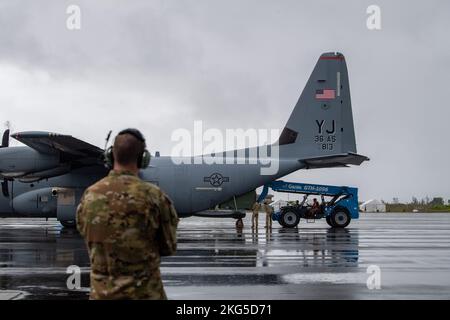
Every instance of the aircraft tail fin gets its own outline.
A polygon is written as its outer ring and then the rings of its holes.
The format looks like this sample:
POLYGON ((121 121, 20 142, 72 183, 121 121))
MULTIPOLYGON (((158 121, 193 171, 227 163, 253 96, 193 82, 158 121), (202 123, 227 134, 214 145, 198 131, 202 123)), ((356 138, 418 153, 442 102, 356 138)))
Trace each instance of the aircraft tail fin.
MULTIPOLYGON (((333 166, 333 157, 341 159, 335 165, 339 166, 346 165, 345 159, 348 159, 343 155, 356 155, 356 145, 347 68, 344 56, 340 53, 322 53, 291 115, 278 140, 281 158, 295 158, 300 160, 315 159, 327 159, 327 161, 314 162, 318 164, 322 162, 328 166, 333 166)), ((347 164, 355 164, 354 160, 347 164)), ((367 160, 368 158, 361 156, 367 160)))

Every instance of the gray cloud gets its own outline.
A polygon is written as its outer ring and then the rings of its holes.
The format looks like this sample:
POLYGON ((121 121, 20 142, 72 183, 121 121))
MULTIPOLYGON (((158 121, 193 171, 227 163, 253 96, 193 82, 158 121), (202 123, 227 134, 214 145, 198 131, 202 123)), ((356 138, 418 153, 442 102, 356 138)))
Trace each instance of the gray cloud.
POLYGON ((387 200, 395 195, 407 201, 412 196, 450 196, 448 130, 449 109, 447 95, 450 80, 448 31, 450 26, 450 3, 442 1, 415 2, 407 1, 376 1, 382 10, 382 31, 368 31, 365 25, 367 7, 373 1, 249 1, 179 1, 0 1, 0 121, 10 120, 15 130, 44 130, 65 132, 101 146, 107 130, 133 126, 140 127, 149 138, 151 149, 169 153, 171 148, 170 136, 173 130, 182 127, 191 129, 195 120, 203 120, 206 126, 220 128, 282 128, 286 121, 320 53, 327 51, 341 51, 347 56, 358 147, 358 151, 369 156, 373 161, 357 168, 300 171, 287 178, 308 182, 346 184, 360 186, 361 198, 383 198, 387 200), (82 12, 82 30, 67 31, 65 10, 70 3, 80 5, 82 12))

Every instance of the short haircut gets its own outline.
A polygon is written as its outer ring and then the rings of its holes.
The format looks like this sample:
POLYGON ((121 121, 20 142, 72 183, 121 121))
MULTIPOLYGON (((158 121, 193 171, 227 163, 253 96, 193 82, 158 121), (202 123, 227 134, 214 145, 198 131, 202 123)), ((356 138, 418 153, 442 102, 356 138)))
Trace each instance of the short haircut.
POLYGON ((131 134, 127 133, 123 134, 120 134, 116 136, 113 146, 113 151, 114 161, 122 165, 137 164, 139 158, 142 154, 145 148, 145 143, 139 140, 131 134))

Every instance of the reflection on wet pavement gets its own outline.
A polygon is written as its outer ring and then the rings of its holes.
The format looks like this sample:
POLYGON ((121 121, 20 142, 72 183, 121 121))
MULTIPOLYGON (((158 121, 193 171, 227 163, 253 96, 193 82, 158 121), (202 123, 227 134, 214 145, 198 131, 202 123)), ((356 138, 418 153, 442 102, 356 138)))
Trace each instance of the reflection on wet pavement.
MULTIPOLYGON (((450 214, 436 214, 409 215, 401 214, 365 214, 360 221, 353 221, 349 229, 331 229, 322 221, 313 224, 301 223, 299 229, 284 229, 275 224, 272 230, 267 231, 261 222, 259 229, 251 230, 249 216, 244 220, 244 229, 236 229, 232 219, 190 218, 181 220, 178 235, 178 251, 175 256, 163 258, 161 269, 167 293, 170 299, 279 299, 328 298, 347 299, 376 298, 448 298, 450 294, 450 254, 450 214), (367 267, 374 264, 381 268, 382 289, 378 290, 368 290, 366 283, 368 276, 367 267)), ((57 222, 31 219, 0 219, 0 289, 26 291, 26 299, 87 299, 89 290, 89 262, 83 241, 76 231, 61 228, 57 222), (66 286, 66 268, 71 265, 78 265, 82 272, 81 290, 69 290, 66 286)))

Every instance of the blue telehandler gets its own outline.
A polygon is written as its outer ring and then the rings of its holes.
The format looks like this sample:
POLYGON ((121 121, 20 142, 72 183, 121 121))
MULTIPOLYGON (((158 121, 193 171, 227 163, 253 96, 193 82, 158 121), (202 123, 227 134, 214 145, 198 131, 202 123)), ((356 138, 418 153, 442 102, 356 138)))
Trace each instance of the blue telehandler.
POLYGON ((303 194, 303 201, 281 207, 273 213, 272 219, 279 222, 283 227, 292 228, 296 227, 299 223, 301 219, 312 220, 325 218, 328 225, 334 228, 344 228, 348 226, 352 219, 359 219, 358 200, 358 189, 353 187, 311 184, 288 182, 277 180, 265 185, 257 201, 260 203, 264 201, 270 188, 274 191, 288 193, 303 194), (314 208, 307 204, 307 198, 311 195, 321 196, 321 202, 318 207, 314 208), (331 197, 329 201, 325 201, 325 197, 331 197))

